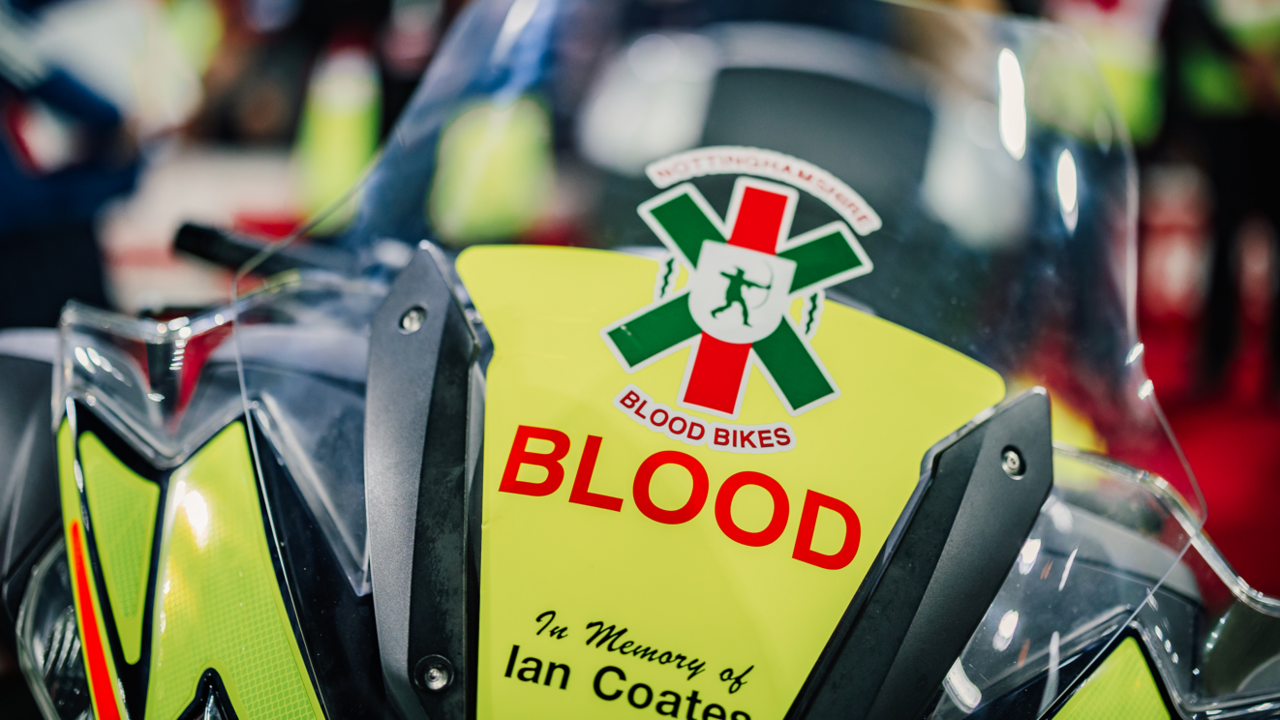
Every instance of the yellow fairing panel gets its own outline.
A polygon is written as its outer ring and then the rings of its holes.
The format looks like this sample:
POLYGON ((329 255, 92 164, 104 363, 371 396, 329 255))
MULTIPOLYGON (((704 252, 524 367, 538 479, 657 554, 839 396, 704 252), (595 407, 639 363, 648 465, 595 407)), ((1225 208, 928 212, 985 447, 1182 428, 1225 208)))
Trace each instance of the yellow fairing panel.
POLYGON ((227 427, 170 477, 164 513, 164 539, 160 549, 150 684, 145 718, 159 720, 174 718, 191 702, 200 676, 207 667, 218 671, 237 714, 243 718, 320 718, 324 717, 296 642, 271 560, 244 426, 238 422, 227 427))
POLYGON ((1125 638, 1075 693, 1055 716, 1055 720, 1169 720, 1171 717, 1136 639, 1125 638))
MULTIPOLYGON (((679 404, 690 347, 685 345, 628 374, 602 336, 602 330, 652 301, 661 262, 613 253, 578 249, 487 247, 468 250, 458 261, 459 272, 494 340, 495 356, 488 370, 485 438, 478 717, 485 720, 512 718, 633 718, 645 714, 738 720, 783 717, 918 482, 927 449, 1005 396, 999 374, 944 346, 876 317, 828 302, 817 331, 802 336, 839 390, 839 396, 809 409, 790 411, 781 399, 785 381, 750 365, 737 418, 717 417, 679 404)), ((773 364, 775 376, 789 367, 773 364)))
POLYGON ((80 489, 84 481, 78 472, 74 435, 68 423, 64 421, 57 434, 57 445, 62 516, 69 568, 73 577, 73 594, 92 706, 96 719, 112 720, 126 716, 113 655, 106 649, 110 647, 103 612, 105 595, 93 581, 86 555, 87 540, 85 532, 80 489))
POLYGON ((139 662, 147 603, 153 607, 144 713, 145 720, 172 720, 195 700, 201 678, 207 670, 216 671, 237 716, 246 720, 325 717, 295 634, 273 563, 244 423, 232 423, 168 477, 161 508, 161 484, 137 475, 91 432, 81 433, 77 444, 71 420, 59 429, 58 448, 63 516, 79 626, 95 716, 103 720, 129 717, 129 692, 120 679, 106 615, 112 615, 125 663, 139 662), (160 548, 154 586, 147 586, 157 524, 160 548), (100 564, 105 589, 96 580, 93 567, 100 564))
POLYGON ((85 493, 93 522, 95 541, 125 659, 131 665, 138 662, 141 652, 143 614, 160 489, 158 484, 138 476, 112 454, 94 434, 87 433, 80 436, 80 459, 85 478, 85 493))

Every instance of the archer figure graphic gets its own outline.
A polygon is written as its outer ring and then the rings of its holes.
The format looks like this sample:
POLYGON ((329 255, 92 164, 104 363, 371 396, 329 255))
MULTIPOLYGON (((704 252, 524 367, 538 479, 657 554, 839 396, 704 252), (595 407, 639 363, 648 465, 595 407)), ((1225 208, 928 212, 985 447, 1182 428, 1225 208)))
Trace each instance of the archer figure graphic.
POLYGON ((712 318, 716 318, 718 314, 737 303, 741 308, 743 319, 743 324, 750 327, 749 316, 749 311, 742 293, 745 287, 769 290, 772 286, 758 284, 746 279, 744 269, 736 267, 736 273, 731 274, 722 271, 720 274, 729 280, 729 284, 726 290, 726 300, 724 305, 710 312, 712 318))

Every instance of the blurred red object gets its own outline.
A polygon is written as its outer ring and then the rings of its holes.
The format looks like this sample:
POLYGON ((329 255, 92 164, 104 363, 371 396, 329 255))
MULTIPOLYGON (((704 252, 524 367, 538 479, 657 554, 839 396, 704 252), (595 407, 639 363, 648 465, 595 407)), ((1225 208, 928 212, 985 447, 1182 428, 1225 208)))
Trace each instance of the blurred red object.
POLYGON ((299 214, 291 212, 265 213, 254 213, 246 212, 236 214, 233 223, 233 229, 238 232, 265 240, 280 240, 288 237, 301 227, 303 220, 299 214))
MULTIPOLYGON (((1199 381, 1205 314, 1212 204, 1204 174, 1192 164, 1152 168, 1145 174, 1140 226, 1139 319, 1147 372, 1205 496, 1208 509, 1207 532, 1242 578, 1263 592, 1280 596, 1280 541, 1274 533, 1274 513, 1280 505, 1280 405, 1274 400, 1268 333, 1274 309, 1276 257, 1273 230, 1261 219, 1247 223, 1235 240, 1235 270, 1239 292, 1239 335, 1225 382, 1216 391, 1204 391, 1199 381)), ((1182 476, 1177 458, 1168 453, 1143 463, 1153 471, 1172 478, 1182 476)))
POLYGON ((1139 292, 1138 298, 1141 336, 1146 348, 1146 368, 1163 403, 1175 402, 1187 397, 1193 392, 1196 380, 1199 327, 1204 306, 1208 274, 1209 197, 1204 175, 1192 164, 1150 168, 1145 174, 1140 219, 1139 292))

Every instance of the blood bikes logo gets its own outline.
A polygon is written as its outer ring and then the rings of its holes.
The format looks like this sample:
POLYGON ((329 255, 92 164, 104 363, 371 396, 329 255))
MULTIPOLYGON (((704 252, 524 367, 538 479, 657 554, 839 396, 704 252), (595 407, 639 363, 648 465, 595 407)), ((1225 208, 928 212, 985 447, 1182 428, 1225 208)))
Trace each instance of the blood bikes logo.
MULTIPOLYGON (((871 272, 873 264, 855 237, 854 228, 863 235, 880 228, 880 220, 856 192, 830 174, 796 157, 757 148, 713 147, 687 152, 652 164, 645 171, 658 188, 673 187, 640 205, 637 212, 691 277, 683 288, 671 290, 672 267, 663 270, 654 302, 604 328, 600 333, 623 368, 632 373, 685 347, 691 348, 677 405, 728 419, 738 418, 752 365, 758 367, 790 415, 797 416, 840 396, 839 388, 809 342, 815 331, 825 288, 871 272), (792 238, 790 229, 801 189, 830 206, 842 218, 792 238), (739 174, 723 220, 688 178, 718 174, 739 174), (803 330, 787 312, 796 298, 805 298, 807 309, 803 330)), ((623 412, 636 409, 641 400, 622 394, 615 403, 623 412)))

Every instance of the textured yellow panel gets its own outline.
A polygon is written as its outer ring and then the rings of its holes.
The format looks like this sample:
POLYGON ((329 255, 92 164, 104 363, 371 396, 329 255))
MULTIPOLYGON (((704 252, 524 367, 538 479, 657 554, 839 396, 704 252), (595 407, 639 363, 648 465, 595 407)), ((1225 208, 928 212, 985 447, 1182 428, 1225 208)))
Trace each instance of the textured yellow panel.
POLYGON ((272 562, 244 425, 236 422, 226 428, 170 477, 164 513, 164 536, 160 553, 151 674, 146 713, 147 720, 172 720, 193 700, 199 678, 206 669, 218 671, 237 715, 243 720, 324 718, 292 628, 272 562))
POLYGON ((1169 720, 1171 716, 1165 704, 1136 639, 1126 638, 1116 648, 1076 692, 1056 716, 1054 720, 1169 720))
POLYGON ((96 436, 87 432, 79 438, 80 457, 91 524, 111 606, 126 662, 132 665, 138 662, 141 651, 142 626, 152 546, 160 489, 158 485, 139 476, 114 456, 96 436))

